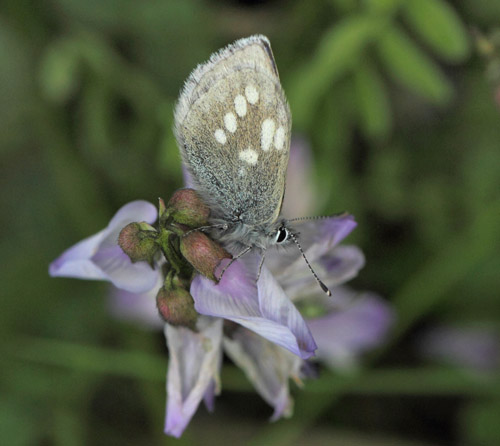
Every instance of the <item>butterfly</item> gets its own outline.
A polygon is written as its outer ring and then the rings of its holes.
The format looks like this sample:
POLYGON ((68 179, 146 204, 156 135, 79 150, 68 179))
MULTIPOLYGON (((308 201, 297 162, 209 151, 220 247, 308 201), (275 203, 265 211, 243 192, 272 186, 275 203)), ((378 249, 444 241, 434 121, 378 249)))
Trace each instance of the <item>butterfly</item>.
MULTIPOLYGON (((290 151, 291 119, 290 109, 279 80, 279 76, 269 40, 262 34, 238 40, 213 54, 207 62, 198 66, 187 79, 176 106, 174 116, 174 130, 183 161, 191 177, 194 187, 211 210, 210 228, 218 228, 216 239, 227 245, 241 247, 235 258, 240 257, 252 249, 257 248, 263 251, 273 246, 286 245, 294 241, 301 250, 296 233, 290 228, 290 221, 280 216, 285 192, 285 180, 290 151)), ((306 259, 309 267, 325 292, 329 292, 325 285, 319 280, 306 259)))

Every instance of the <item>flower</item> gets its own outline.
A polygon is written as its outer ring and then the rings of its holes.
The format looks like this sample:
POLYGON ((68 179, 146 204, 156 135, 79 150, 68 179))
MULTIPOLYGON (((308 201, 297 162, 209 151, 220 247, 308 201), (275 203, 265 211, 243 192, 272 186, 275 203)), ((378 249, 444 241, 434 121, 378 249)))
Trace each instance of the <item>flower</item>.
POLYGON ((379 296, 371 292, 359 293, 342 286, 334 289, 335 300, 326 301, 322 295, 325 307, 330 309, 325 315, 309 319, 308 324, 318 345, 318 359, 337 371, 349 371, 358 365, 359 358, 362 353, 376 347, 382 343, 394 319, 394 313, 387 303, 379 296), (333 308, 333 302, 336 303, 337 308, 333 308))
POLYGON ((116 318, 122 320, 131 321, 146 329, 161 330, 164 326, 164 320, 158 315, 158 310, 155 303, 157 294, 164 282, 159 274, 159 280, 156 286, 149 291, 144 293, 134 293, 111 286, 110 289, 108 303, 109 312, 116 318))
POLYGON ((165 432, 179 438, 196 411, 201 400, 206 396, 209 408, 214 393, 218 392, 219 373, 222 357, 222 327, 223 323, 222 319, 206 318, 200 318, 198 325, 199 333, 184 327, 175 327, 165 323, 165 335, 170 356, 167 378, 167 405, 165 425, 165 432))
POLYGON ((145 262, 132 263, 130 259, 121 249, 117 243, 119 233, 124 226, 137 220, 152 223, 157 220, 157 210, 153 205, 145 201, 134 201, 122 207, 111 220, 106 228, 94 235, 83 240, 67 250, 53 262, 49 266, 49 274, 53 277, 70 277, 84 279, 105 280, 109 281, 118 288, 134 293, 142 293, 150 290, 157 284, 159 272, 153 269, 145 262))
MULTIPOLYGON (((339 245, 357 225, 351 215, 343 214, 335 217, 297 222, 302 248, 310 263, 333 293, 334 298, 326 298, 304 262, 301 251, 292 245, 286 254, 269 250, 262 267, 260 254, 252 252, 231 263, 218 284, 199 274, 194 277, 189 290, 198 314, 196 329, 165 324, 164 329, 170 356, 167 379, 167 405, 165 433, 180 437, 203 398, 208 408, 213 408, 214 397, 220 390, 219 375, 223 351, 243 370, 258 392, 274 409, 272 420, 291 414, 293 405, 289 390, 289 378, 300 384, 308 361, 319 347, 318 356, 331 366, 346 369, 354 365, 359 354, 380 342, 391 322, 392 314, 380 298, 367 294, 360 300, 353 298, 354 294, 339 285, 353 278, 364 264, 363 254, 356 246, 339 245), (297 307, 307 312, 315 308, 320 313, 306 323, 297 307), (334 304, 344 307, 341 312, 334 304)), ((106 229, 70 248, 50 265, 50 275, 109 280, 119 291, 113 292, 112 308, 115 314, 157 324, 159 320, 154 317, 154 299, 163 283, 159 268, 153 269, 145 262, 132 263, 117 245, 118 234, 123 226, 140 220, 152 225, 158 215, 153 205, 142 201, 127 204, 117 212, 106 229), (131 302, 141 310, 131 313, 131 302)), ((289 183, 305 179, 306 175, 298 169, 289 183)), ((230 259, 223 259, 219 266, 219 271, 228 265, 230 259)))

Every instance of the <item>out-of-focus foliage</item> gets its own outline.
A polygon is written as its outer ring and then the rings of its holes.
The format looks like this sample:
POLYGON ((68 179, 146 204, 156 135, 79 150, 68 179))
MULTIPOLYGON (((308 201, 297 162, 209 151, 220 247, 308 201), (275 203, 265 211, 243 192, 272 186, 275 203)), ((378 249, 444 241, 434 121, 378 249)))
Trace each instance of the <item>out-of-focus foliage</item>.
MULTIPOLYGON (((401 18, 408 23, 410 29, 442 60, 457 63, 464 61, 469 52, 469 39, 457 13, 443 0, 374 1, 352 2, 345 17, 331 26, 323 35, 313 58, 305 61, 302 69, 295 74, 291 92, 291 105, 299 111, 294 114, 298 126, 305 125, 314 119, 320 100, 338 79, 355 77, 354 87, 361 128, 368 138, 384 137, 391 129, 392 117, 387 105, 387 94, 373 67, 366 60, 378 59, 382 68, 399 83, 424 98, 438 105, 448 104, 452 96, 452 86, 439 67, 408 34, 401 26, 401 18)), ((340 5, 347 5, 342 0, 340 5)))
POLYGON ((113 319, 109 312, 106 285, 48 278, 47 266, 62 250, 105 226, 113 213, 124 203, 138 198, 155 202, 158 196, 168 198, 182 183, 180 160, 171 129, 173 104, 187 74, 217 49, 239 37, 260 32, 269 36, 294 118, 294 129, 312 142, 320 214, 350 210, 360 223, 351 240, 362 246, 368 263, 354 285, 381 293, 395 306, 399 319, 388 345, 368 360, 366 366, 355 375, 341 376, 321 369, 317 381, 309 381, 296 397, 296 415, 289 420, 266 424, 271 412, 251 391, 243 376, 230 367, 223 379, 226 389, 212 417, 200 411, 179 444, 218 444, 222 437, 237 444, 344 444, 500 444, 500 383, 497 372, 463 371, 455 366, 432 363, 418 356, 415 347, 427 329, 440 325, 488 327, 500 334, 500 64, 500 2, 485 0, 347 0, 245 2, 188 0, 50 0, 5 0, 0 7, 0 251, 2 255, 0 317, 2 364, 0 375, 0 443, 13 445, 144 444, 171 443, 162 434, 166 356, 162 335, 113 319))

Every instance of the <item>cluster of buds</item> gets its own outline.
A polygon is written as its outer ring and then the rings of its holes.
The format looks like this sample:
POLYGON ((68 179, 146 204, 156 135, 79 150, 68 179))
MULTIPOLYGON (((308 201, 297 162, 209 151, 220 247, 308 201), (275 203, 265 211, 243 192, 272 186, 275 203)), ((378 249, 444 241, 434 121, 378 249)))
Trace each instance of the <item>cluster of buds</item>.
POLYGON ((120 246, 133 262, 145 261, 153 268, 162 266, 165 276, 164 283, 157 295, 157 307, 164 320, 172 325, 189 327, 194 330, 198 315, 194 307, 194 301, 189 292, 190 283, 197 272, 216 282, 215 270, 223 259, 232 257, 229 253, 199 229, 209 224, 210 209, 205 205, 194 189, 181 189, 176 191, 167 204, 160 198, 159 203, 159 220, 156 228, 144 222, 132 222, 121 230, 118 242, 120 246), (161 261, 162 255, 167 262, 161 261))

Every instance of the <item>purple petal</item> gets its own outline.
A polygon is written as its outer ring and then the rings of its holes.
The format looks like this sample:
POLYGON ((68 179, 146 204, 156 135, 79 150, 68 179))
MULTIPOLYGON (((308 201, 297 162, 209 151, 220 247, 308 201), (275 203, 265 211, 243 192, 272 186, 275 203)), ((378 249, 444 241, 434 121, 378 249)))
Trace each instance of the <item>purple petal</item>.
MULTIPOLYGON (((326 285, 327 287, 331 289, 348 281, 356 276, 365 263, 365 259, 361 250, 355 246, 345 246, 343 245, 330 249, 325 245, 313 245, 306 254, 309 261, 317 274, 326 285)), ((289 297, 294 300, 304 296, 311 296, 322 292, 315 279, 301 256, 282 272, 277 277, 289 297)))
POLYGON ((145 221, 152 224, 157 218, 157 209, 151 204, 144 201, 134 201, 123 206, 115 215, 105 229, 94 235, 83 240, 67 250, 49 266, 49 272, 50 276, 60 276, 87 279, 108 280, 117 287, 131 292, 138 293, 147 291, 154 287, 157 281, 159 273, 151 268, 144 262, 132 263, 117 244, 118 235, 122 228, 133 221, 145 221))
MULTIPOLYGON (((298 232, 298 240, 307 258, 311 262, 336 248, 339 243, 356 227, 356 223, 351 215, 345 214, 341 216, 333 217, 310 221, 291 223, 292 231, 298 232)), ((292 243, 288 246, 286 251, 274 249, 271 249, 266 252, 266 263, 272 271, 286 271, 287 274, 296 270, 298 265, 302 269, 304 261, 299 249, 292 243)))
MULTIPOLYGON (((213 412, 215 408, 215 397, 219 390, 217 387, 217 382, 213 379, 212 379, 208 386, 203 398, 205 405, 205 406, 209 412, 213 412)), ((222 359, 222 354, 221 357, 222 359)))
POLYGON ((175 327, 165 324, 165 334, 169 351, 169 363, 167 379, 167 408, 165 424, 165 433, 179 438, 197 409, 214 379, 217 383, 222 352, 221 346, 222 340, 222 320, 205 318, 198 322, 203 325, 198 333, 182 327, 175 327))
POLYGON ((98 250, 100 244, 106 235, 105 230, 96 234, 81 241, 67 250, 59 257, 50 264, 49 269, 49 274, 53 277, 69 277, 87 279, 100 279, 104 280, 106 277, 103 271, 96 265, 92 262, 91 258, 98 250))
MULTIPOLYGON (((263 267, 258 283, 258 292, 261 312, 264 317, 279 324, 288 329, 295 338, 299 348, 301 358, 306 359, 313 355, 317 347, 309 329, 299 312, 291 302, 279 284, 266 267, 263 267)), ((264 336, 269 340, 285 347, 292 345, 290 344, 280 344, 279 339, 273 339, 272 336, 264 336)))
POLYGON ((228 319, 240 324, 257 333, 270 341, 282 346, 297 355, 305 359, 313 355, 316 345, 308 328, 300 314, 285 294, 283 290, 266 267, 263 267, 257 288, 253 279, 248 277, 244 262, 236 261, 228 268, 218 286, 202 276, 197 276, 191 284, 191 293, 195 302, 195 309, 202 314, 228 319))
POLYGON ((383 342, 388 331, 394 319, 393 313, 387 303, 377 296, 368 293, 362 298, 358 298, 345 310, 331 313, 326 316, 307 321, 318 344, 318 358, 326 361, 332 368, 348 369, 354 366, 359 355, 364 352, 379 345, 383 342))
POLYGON ((363 268, 365 264, 365 258, 363 253, 358 247, 350 245, 342 245, 337 247, 331 252, 322 257, 317 261, 322 271, 325 270, 325 283, 330 287, 334 287, 344 283, 357 276, 359 270, 363 268))
POLYGON ((145 328, 158 329, 162 329, 165 324, 158 312, 156 305, 156 295, 163 281, 161 276, 158 274, 158 282, 156 286, 146 293, 133 293, 113 287, 111 287, 109 302, 109 308, 112 315, 116 318, 140 324, 145 328))
POLYGON ((105 280, 109 280, 114 285, 118 288, 129 291, 133 293, 142 293, 150 290, 156 285, 160 272, 151 268, 151 266, 145 262, 140 262, 132 263, 127 255, 121 249, 118 245, 105 247, 103 245, 91 259, 94 264, 103 272, 105 280))
POLYGON ((315 220, 292 223, 294 227, 299 233, 299 241, 305 251, 314 243, 323 244, 328 244, 331 248, 339 244, 344 238, 348 236, 357 225, 352 215, 347 214, 343 214, 338 216, 323 218, 315 220))
POLYGON ((276 420, 283 416, 290 416, 293 408, 293 401, 289 393, 289 379, 293 378, 300 382, 300 370, 303 362, 300 358, 286 350, 268 341, 262 337, 240 326, 236 331, 232 333, 231 338, 224 338, 224 347, 226 352, 236 365, 242 368, 248 378, 265 401, 274 407, 274 411, 271 421, 276 420))
POLYGON ((148 202, 141 200, 135 200, 121 207, 113 217, 108 225, 108 229, 115 230, 113 229, 118 229, 117 236, 123 226, 134 221, 144 221, 150 224, 154 223, 157 218, 157 210, 155 206, 148 202))

